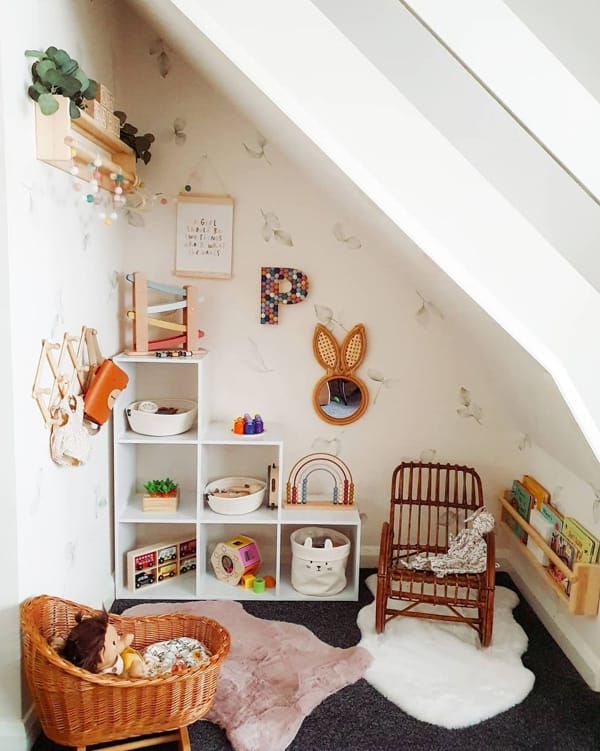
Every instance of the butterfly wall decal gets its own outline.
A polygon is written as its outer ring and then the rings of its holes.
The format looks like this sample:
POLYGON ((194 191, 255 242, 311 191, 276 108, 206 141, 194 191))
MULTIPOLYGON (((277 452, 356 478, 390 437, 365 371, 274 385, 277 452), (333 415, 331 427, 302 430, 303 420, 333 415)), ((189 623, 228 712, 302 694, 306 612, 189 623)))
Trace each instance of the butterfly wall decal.
POLYGON ((152 56, 156 56, 158 68, 160 74, 162 78, 166 78, 171 68, 171 61, 167 52, 167 48, 164 42, 161 38, 156 38, 149 47, 149 54, 152 56))
POLYGON ((187 135, 185 132, 186 124, 186 120, 181 117, 176 117, 173 123, 171 136, 174 140, 176 145, 180 146, 184 145, 187 139, 187 135))
POLYGON ((384 374, 379 370, 370 368, 367 372, 368 377, 377 384, 375 394, 373 400, 373 405, 376 404, 382 389, 390 389, 400 380, 395 378, 386 378, 384 374))
POLYGON ((263 225, 261 229, 261 234, 265 242, 269 242, 273 237, 279 242, 289 247, 293 246, 292 236, 286 231, 282 229, 278 216, 273 212, 266 212, 261 209, 261 214, 263 218, 263 225))
POLYGON ((426 326, 430 323, 432 316, 436 317, 443 320, 444 318, 443 314, 437 306, 432 301, 428 300, 416 289, 416 293, 421 300, 421 304, 416 313, 416 317, 419 323, 426 326))
POLYGON ((243 364, 250 369, 258 373, 268 373, 275 372, 274 369, 269 367, 266 363, 258 345, 254 340, 248 337, 250 352, 249 358, 242 361, 243 364))
POLYGON ((348 249, 361 249, 362 244, 359 238, 353 235, 349 235, 345 232, 342 224, 339 222, 333 226, 332 230, 334 237, 348 249))
POLYGON ((461 405, 456 411, 458 415, 464 418, 472 418, 480 424, 482 424, 483 412, 482 407, 472 401, 470 391, 464 387, 461 387, 459 391, 459 401, 461 405))
POLYGON ((250 158, 257 159, 263 159, 268 165, 272 164, 265 151, 267 144, 267 140, 263 135, 259 133, 256 140, 258 145, 256 149, 249 146, 244 142, 241 143, 246 153, 250 158))

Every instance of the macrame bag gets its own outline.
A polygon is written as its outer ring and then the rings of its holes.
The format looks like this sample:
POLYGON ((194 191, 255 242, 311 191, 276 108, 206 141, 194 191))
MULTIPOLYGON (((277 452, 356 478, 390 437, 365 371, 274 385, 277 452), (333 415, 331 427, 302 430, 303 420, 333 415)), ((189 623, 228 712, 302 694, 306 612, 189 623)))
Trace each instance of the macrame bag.
POLYGON ((109 418, 115 402, 121 392, 126 388, 129 379, 126 373, 114 363, 111 359, 103 357, 100 351, 95 329, 87 329, 85 335, 90 361, 90 380, 85 392, 84 400, 85 416, 89 421, 99 426, 103 425, 109 418))
POLYGON ((81 396, 66 395, 61 401, 56 411, 56 415, 60 422, 53 426, 50 442, 51 457, 55 463, 65 466, 79 466, 87 461, 90 451, 90 436, 84 425, 84 415, 83 400, 81 396))

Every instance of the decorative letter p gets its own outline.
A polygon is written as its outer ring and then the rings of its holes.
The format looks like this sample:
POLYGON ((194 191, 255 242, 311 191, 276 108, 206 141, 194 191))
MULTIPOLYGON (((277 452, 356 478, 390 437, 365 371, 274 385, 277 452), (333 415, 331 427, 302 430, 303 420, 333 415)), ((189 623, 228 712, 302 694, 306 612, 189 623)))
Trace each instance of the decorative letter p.
POLYGON ((291 305, 301 302, 308 296, 308 279, 306 274, 299 270, 291 268, 269 267, 261 267, 261 303, 260 324, 278 325, 279 304, 291 305), (280 292, 279 283, 282 279, 290 282, 291 288, 285 292, 280 292))

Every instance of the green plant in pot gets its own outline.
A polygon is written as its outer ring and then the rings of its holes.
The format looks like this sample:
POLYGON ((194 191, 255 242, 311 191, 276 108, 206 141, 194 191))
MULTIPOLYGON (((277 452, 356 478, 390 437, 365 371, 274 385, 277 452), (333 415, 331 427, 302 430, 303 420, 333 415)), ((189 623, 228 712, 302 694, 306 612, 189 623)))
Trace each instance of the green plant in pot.
POLYGON ((45 51, 31 50, 25 50, 25 56, 37 58, 31 69, 33 83, 28 87, 28 94, 38 105, 43 115, 51 115, 59 109, 59 103, 55 95, 61 95, 70 99, 69 113, 74 120, 80 116, 80 110, 85 108, 85 100, 91 100, 95 98, 98 85, 96 81, 88 77, 80 67, 77 61, 71 58, 65 50, 50 46, 45 51))
POLYGON ((169 478, 161 480, 153 480, 144 484, 144 488, 150 496, 168 497, 172 497, 176 495, 178 485, 169 478))
POLYGON ((64 50, 60 50, 55 47, 48 47, 47 51, 35 50, 25 50, 25 56, 30 57, 37 57, 37 61, 31 66, 31 75, 33 82, 28 91, 29 95, 38 105, 43 115, 53 115, 58 108, 58 101, 56 95, 66 96, 71 100, 69 104, 69 113, 73 119, 78 118, 81 110, 85 108, 85 99, 95 99, 98 83, 86 75, 77 62, 64 50))

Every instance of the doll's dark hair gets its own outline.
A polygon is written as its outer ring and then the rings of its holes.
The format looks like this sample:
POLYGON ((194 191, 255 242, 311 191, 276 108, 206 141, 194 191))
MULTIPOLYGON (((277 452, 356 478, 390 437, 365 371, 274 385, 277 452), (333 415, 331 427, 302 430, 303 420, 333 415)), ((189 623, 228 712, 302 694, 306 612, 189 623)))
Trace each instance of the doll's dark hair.
POLYGON ((101 660, 101 653, 104 647, 106 633, 109 621, 108 613, 104 610, 98 615, 83 619, 83 615, 80 611, 75 617, 77 624, 68 635, 62 654, 63 657, 75 665, 91 672, 97 672, 97 667, 101 660))

